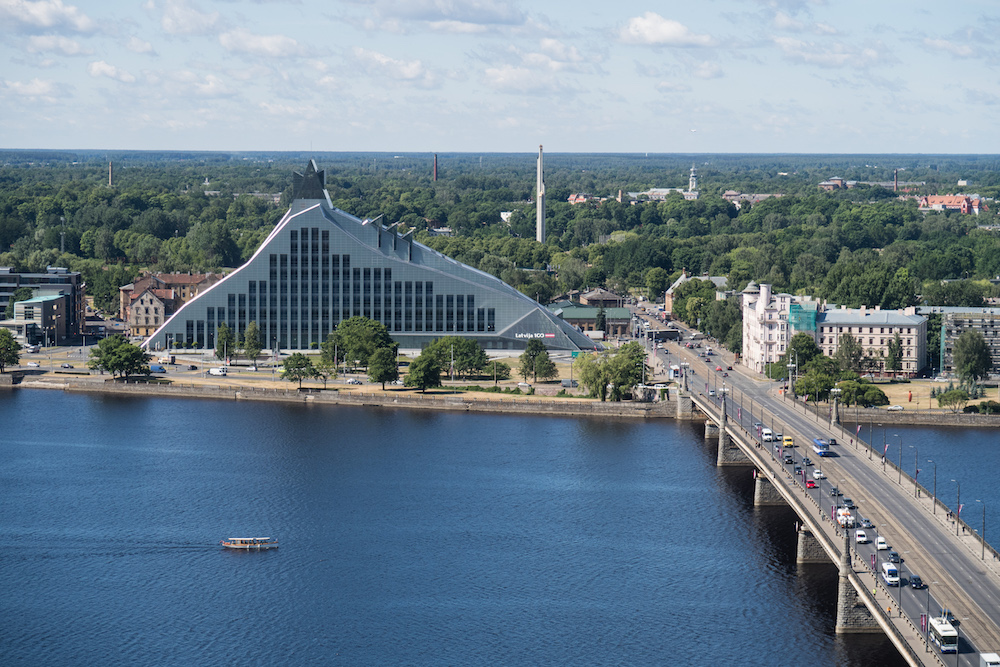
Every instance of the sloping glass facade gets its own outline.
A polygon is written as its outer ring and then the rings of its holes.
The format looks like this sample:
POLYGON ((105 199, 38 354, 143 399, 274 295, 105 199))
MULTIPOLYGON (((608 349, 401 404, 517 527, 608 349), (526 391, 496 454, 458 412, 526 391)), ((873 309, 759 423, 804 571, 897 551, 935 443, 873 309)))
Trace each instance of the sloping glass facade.
POLYGON ((306 350, 319 345, 341 320, 360 315, 382 322, 403 349, 420 349, 440 336, 455 335, 476 339, 486 349, 522 350, 531 338, 541 339, 550 350, 593 350, 600 346, 538 304, 496 278, 451 259, 381 224, 363 221, 332 206, 325 191, 316 187, 323 177, 312 162, 305 175, 295 175, 298 195, 287 213, 249 261, 178 310, 144 345, 151 350, 185 347, 214 348, 217 327, 224 322, 233 332, 242 332, 252 320, 259 325, 265 349, 306 350), (300 197, 322 193, 320 200, 300 197))

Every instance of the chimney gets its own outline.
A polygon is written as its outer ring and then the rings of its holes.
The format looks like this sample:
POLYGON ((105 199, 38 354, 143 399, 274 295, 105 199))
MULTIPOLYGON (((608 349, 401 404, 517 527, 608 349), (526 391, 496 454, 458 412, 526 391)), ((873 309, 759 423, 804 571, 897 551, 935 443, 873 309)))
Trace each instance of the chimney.
POLYGON ((438 155, 434 153, 433 168, 433 181, 437 182, 438 178, 438 155))
POLYGON ((537 161, 537 178, 536 189, 537 193, 536 200, 536 240, 540 243, 545 243, 545 191, 543 179, 543 152, 542 145, 540 145, 537 161))
POLYGON ((898 169, 894 169, 894 192, 898 192, 898 169))

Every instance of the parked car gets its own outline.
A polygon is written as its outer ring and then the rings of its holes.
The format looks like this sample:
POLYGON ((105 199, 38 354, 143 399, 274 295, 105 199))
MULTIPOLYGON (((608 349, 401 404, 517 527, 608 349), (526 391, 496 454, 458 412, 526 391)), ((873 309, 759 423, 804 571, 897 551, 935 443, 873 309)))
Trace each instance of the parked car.
POLYGON ((393 381, 389 384, 393 385, 397 385, 400 386, 404 385, 404 380, 402 379, 398 379, 393 381))
POLYGON ((888 411, 901 411, 905 408, 899 405, 894 405, 887 408, 888 411))
POLYGON ((909 582, 910 586, 914 589, 922 589, 924 585, 922 581, 920 576, 915 574, 911 574, 909 578, 909 582))
POLYGON ((880 551, 883 550, 888 550, 889 547, 884 537, 879 536, 876 540, 876 549, 880 551))
POLYGON ((30 361, 26 363, 27 367, 30 367, 37 368, 40 366, 38 362, 30 361))
POLYGON ((865 531, 863 530, 857 530, 855 533, 855 537, 856 543, 861 544, 866 544, 869 540, 865 531))

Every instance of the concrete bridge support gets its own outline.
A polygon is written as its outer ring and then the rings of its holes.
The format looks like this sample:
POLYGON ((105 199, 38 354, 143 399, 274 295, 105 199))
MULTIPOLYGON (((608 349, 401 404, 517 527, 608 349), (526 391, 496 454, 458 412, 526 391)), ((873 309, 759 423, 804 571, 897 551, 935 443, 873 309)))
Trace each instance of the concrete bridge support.
POLYGON ((783 496, 779 493, 774 485, 764 472, 756 471, 754 497, 754 506, 783 506, 787 504, 783 496))
POLYGON ((705 423, 705 440, 719 438, 719 428, 714 421, 708 420, 705 423))
POLYGON ((849 579, 849 575, 853 572, 850 551, 850 537, 851 531, 845 530, 839 567, 840 572, 838 588, 836 634, 865 633, 882 633, 882 629, 874 619, 871 612, 861 599, 856 589, 849 579))
POLYGON ((807 563, 829 563, 829 557, 827 553, 813 533, 804 527, 800 527, 798 531, 798 538, 796 562, 800 564, 807 563))
POLYGON ((684 391, 678 391, 676 403, 676 419, 681 420, 685 420, 694 418, 694 404, 689 393, 684 391))
POLYGON ((728 422, 726 407, 725 395, 723 392, 721 404, 721 416, 719 430, 719 441, 717 461, 717 466, 747 465, 751 464, 749 459, 739 446, 733 441, 726 429, 728 422))

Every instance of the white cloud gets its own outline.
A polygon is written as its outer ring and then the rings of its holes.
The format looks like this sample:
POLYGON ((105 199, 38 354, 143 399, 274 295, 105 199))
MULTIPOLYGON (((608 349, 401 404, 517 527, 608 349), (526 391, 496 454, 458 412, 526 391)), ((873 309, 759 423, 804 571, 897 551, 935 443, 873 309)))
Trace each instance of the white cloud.
POLYGON ((17 95, 30 100, 41 99, 48 101, 54 101, 56 96, 57 90, 55 82, 35 78, 27 82, 4 80, 3 85, 4 89, 8 90, 17 95))
POLYGON ((128 50, 138 54, 150 54, 155 55, 156 53, 151 43, 142 40, 135 36, 131 36, 127 43, 126 47, 128 50))
POLYGON ((693 72, 696 77, 704 79, 710 79, 722 77, 723 73, 721 68, 718 64, 706 61, 697 64, 693 69, 693 72))
POLYGON ((555 91, 557 87, 552 76, 530 68, 510 65, 504 65, 499 67, 487 68, 483 74, 483 80, 486 85, 495 90, 502 92, 527 94, 528 93, 545 93, 555 91))
MULTIPOLYGON (((219 76, 210 73, 203 75, 187 70, 165 73, 166 78, 162 85, 167 93, 171 96, 191 96, 209 98, 219 98, 230 97, 235 93, 219 76)), ((150 84, 159 85, 159 78, 155 75, 148 75, 150 84)))
POLYGON ((297 118, 318 118, 320 115, 319 109, 313 105, 289 105, 265 102, 260 102, 259 107, 270 115, 297 118))
POLYGON ((859 49, 854 48, 839 42, 828 46, 822 46, 815 43, 784 37, 779 37, 772 39, 789 60, 831 68, 841 67, 864 68, 878 63, 881 59, 879 51, 870 47, 859 49))
MULTIPOLYGON (((219 12, 205 13, 192 7, 184 0, 164 0, 161 20, 161 26, 167 33, 181 35, 205 34, 215 28, 221 18, 219 12)), ((155 9, 155 3, 149 2, 146 6, 151 9, 155 9)))
POLYGON ((948 40, 942 39, 934 39, 926 38, 922 41, 926 46, 939 51, 943 51, 949 53, 954 56, 962 58, 967 58, 975 55, 974 51, 969 45, 963 44, 956 44, 948 40))
POLYGON ((87 68, 88 73, 93 77, 100 77, 102 76, 125 83, 134 83, 136 79, 132 74, 102 60, 91 62, 87 68))
POLYGON ((558 40, 550 38, 543 38, 540 43, 540 50, 547 55, 556 60, 571 63, 578 63, 584 60, 576 47, 566 45, 558 40))
POLYGON ((66 37, 54 35, 40 35, 30 37, 27 46, 27 51, 31 53, 56 52, 70 56, 91 54, 91 51, 82 47, 80 43, 75 40, 66 37))
POLYGON ((406 82, 422 87, 431 87, 436 84, 434 77, 423 65, 420 60, 406 61, 395 59, 381 53, 355 46, 353 53, 358 62, 368 73, 394 80, 406 82))
POLYGON ((657 83, 655 87, 659 92, 689 92, 692 90, 690 86, 683 84, 674 82, 662 81, 657 83))
POLYGON ((219 43, 228 51, 234 53, 242 53, 267 57, 276 57, 280 58, 302 56, 304 52, 295 39, 282 35, 255 35, 243 29, 238 29, 224 33, 219 36, 219 43))
POLYGON ((802 31, 804 28, 804 23, 793 18, 784 12, 779 11, 775 13, 773 21, 774 25, 777 29, 791 31, 802 31))
POLYGON ((626 26, 620 29, 618 34, 621 41, 628 44, 677 46, 684 47, 705 47, 715 45, 715 40, 709 35, 700 35, 691 32, 689 28, 678 22, 670 19, 666 19, 655 12, 646 12, 643 16, 631 18, 626 26))
POLYGON ((12 25, 28 31, 41 30, 65 30, 86 33, 95 31, 98 25, 75 6, 63 4, 62 0, 40 0, 33 2, 29 0, 0 0, 0 24, 12 25))
POLYGON ((511 2, 504 0, 374 0, 363 3, 371 6, 377 18, 375 23, 385 26, 397 26, 401 22, 422 22, 435 29, 453 32, 477 32, 482 30, 484 26, 519 26, 526 22, 526 15, 511 2))

